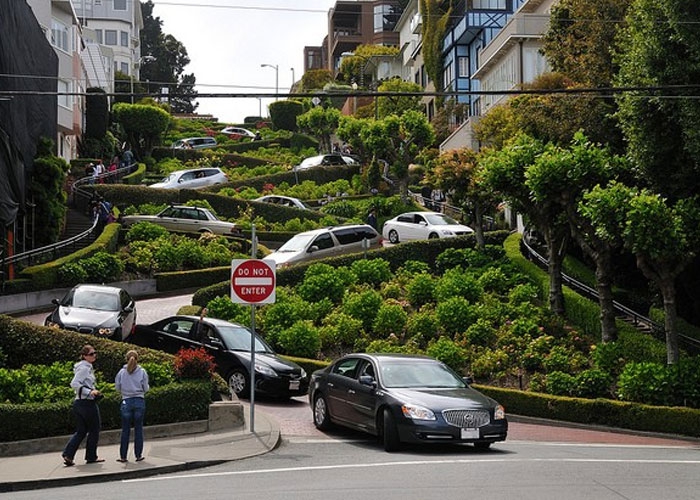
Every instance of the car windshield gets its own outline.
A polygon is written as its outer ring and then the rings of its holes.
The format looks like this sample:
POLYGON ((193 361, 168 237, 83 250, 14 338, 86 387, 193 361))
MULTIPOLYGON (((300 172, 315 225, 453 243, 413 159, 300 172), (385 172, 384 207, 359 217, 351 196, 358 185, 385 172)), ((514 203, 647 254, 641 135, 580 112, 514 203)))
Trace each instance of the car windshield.
POLYGON ((177 177, 178 176, 174 173, 171 173, 171 174, 161 180, 162 183, 173 182, 175 182, 177 177))
POLYGON ((106 311, 119 311, 119 303, 118 296, 110 293, 106 293, 93 290, 78 289, 72 293, 72 296, 69 296, 65 304, 69 306, 106 311))
POLYGON ((281 246, 276 252, 296 252, 304 250, 308 244, 316 235, 312 234, 308 235, 299 235, 295 236, 281 246))
POLYGON ((427 214, 425 216, 428 221, 430 225, 458 225, 460 223, 450 217, 443 214, 427 214))
MULTIPOLYGON (((224 343, 229 350, 240 351, 250 351, 251 345, 251 333, 248 329, 231 325, 232 326, 217 326, 218 331, 224 343)), ((255 352, 272 353, 272 349, 261 339, 256 336, 255 348, 255 352)))
POLYGON ((312 157, 305 159, 301 162, 300 167, 304 167, 315 166, 320 164, 322 160, 322 157, 318 156, 314 157, 312 157))
POLYGON ((418 362, 412 360, 410 361, 383 361, 380 367, 381 378, 385 387, 390 388, 465 388, 465 382, 458 377, 444 365, 440 363, 434 363, 418 362))

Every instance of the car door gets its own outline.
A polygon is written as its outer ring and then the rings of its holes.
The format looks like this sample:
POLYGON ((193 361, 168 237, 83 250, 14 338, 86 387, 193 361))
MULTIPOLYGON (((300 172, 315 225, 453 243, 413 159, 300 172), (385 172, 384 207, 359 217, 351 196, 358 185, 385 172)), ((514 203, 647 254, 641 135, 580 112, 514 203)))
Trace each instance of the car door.
POLYGON ((172 354, 176 354, 181 348, 190 348, 194 347, 193 342, 190 338, 191 333, 195 324, 194 320, 188 318, 178 317, 173 317, 156 325, 154 329, 151 333, 148 342, 154 348, 172 354))
POLYGON ((307 249, 307 259, 319 259, 335 255, 337 254, 338 246, 330 233, 325 233, 325 232, 315 237, 307 249))
POLYGON ((353 357, 348 357, 337 362, 328 374, 326 384, 326 394, 330 415, 335 419, 354 426, 352 418, 353 411, 348 404, 348 392, 354 384, 353 382, 361 359, 353 357))
POLYGON ((158 216, 158 220, 157 223, 162 226, 169 230, 178 230, 178 222, 181 212, 180 208, 174 207, 169 207, 161 212, 158 216))
POLYGON ((348 414, 348 419, 354 423, 359 428, 373 432, 375 427, 375 409, 377 405, 377 400, 376 385, 372 386, 360 382, 360 377, 371 377, 376 384, 375 368, 369 360, 362 360, 358 365, 353 379, 347 384, 346 403, 348 414))
POLYGON ((423 216, 419 214, 414 214, 414 223, 412 227, 414 234, 411 239, 428 239, 430 231, 427 221, 423 216))

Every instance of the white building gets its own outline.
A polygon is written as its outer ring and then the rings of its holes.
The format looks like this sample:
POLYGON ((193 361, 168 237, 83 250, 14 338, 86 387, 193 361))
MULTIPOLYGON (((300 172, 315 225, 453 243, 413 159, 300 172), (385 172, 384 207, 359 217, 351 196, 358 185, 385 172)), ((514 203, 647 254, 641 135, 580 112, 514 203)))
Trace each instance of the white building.
POLYGON ((77 156, 77 145, 83 129, 84 99, 77 95, 85 91, 85 75, 80 55, 83 46, 80 31, 80 26, 70 0, 27 0, 38 22, 57 55, 59 63, 56 88, 58 93, 57 106, 58 106, 57 117, 58 124, 56 142, 57 155, 69 161, 77 156))

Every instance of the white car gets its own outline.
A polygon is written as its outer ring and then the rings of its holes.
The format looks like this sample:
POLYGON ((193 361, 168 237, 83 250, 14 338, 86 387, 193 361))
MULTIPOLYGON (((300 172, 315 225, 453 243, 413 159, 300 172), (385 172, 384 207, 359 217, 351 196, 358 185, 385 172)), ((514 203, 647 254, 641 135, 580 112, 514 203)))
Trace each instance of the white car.
POLYGON ((213 167, 174 171, 160 182, 151 185, 148 187, 164 189, 195 189, 208 186, 227 183, 229 181, 228 176, 219 168, 213 167))
POLYGON ((358 165, 359 163, 356 159, 350 156, 338 154, 327 154, 323 155, 319 155, 305 159, 298 165, 294 167, 294 170, 303 170, 321 166, 354 165, 358 165))
POLYGON ((253 201, 273 204, 306 210, 310 210, 310 207, 300 200, 296 198, 280 195, 267 195, 254 199, 253 201))
POLYGON ((56 299, 52 301, 56 308, 45 318, 45 326, 64 329, 92 335, 113 340, 123 341, 128 339, 132 334, 136 323, 136 306, 134 301, 127 291, 121 288, 95 284, 81 284, 72 288, 61 300, 56 299))
POLYGON ((214 137, 194 137, 192 138, 187 138, 175 141, 171 147, 174 149, 201 149, 214 148, 218 145, 214 137))
POLYGON ((123 226, 127 228, 140 222, 148 222, 162 226, 171 231, 210 233, 228 236, 240 236, 240 229, 233 223, 219 220, 212 212, 205 208, 173 205, 166 208, 156 215, 138 215, 124 216, 119 219, 123 226))
POLYGON ((434 212, 407 212, 385 222, 383 226, 382 233, 384 238, 395 244, 401 241, 414 240, 420 240, 452 237, 465 235, 473 232, 472 228, 461 224, 447 215, 434 212))
POLYGON ((229 126, 224 128, 220 131, 221 133, 229 136, 229 137, 234 139, 239 138, 255 138, 256 134, 249 130, 243 128, 237 127, 229 126))
POLYGON ((381 248, 382 244, 382 237, 371 226, 364 224, 357 224, 323 228, 300 233, 291 238, 276 251, 264 258, 273 260, 278 268, 301 262, 352 253, 358 253, 368 249, 381 248))

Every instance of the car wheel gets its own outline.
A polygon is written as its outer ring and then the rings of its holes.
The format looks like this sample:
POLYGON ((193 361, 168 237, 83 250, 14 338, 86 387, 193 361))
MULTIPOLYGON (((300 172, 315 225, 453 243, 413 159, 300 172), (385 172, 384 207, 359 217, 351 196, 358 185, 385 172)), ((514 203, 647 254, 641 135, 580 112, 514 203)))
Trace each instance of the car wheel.
POLYGON ((490 442, 475 442, 474 445, 475 449, 480 450, 488 450, 490 447, 492 443, 490 442))
POLYGON ((239 398, 248 397, 248 377, 247 373, 240 369, 236 369, 229 373, 227 378, 229 387, 232 392, 236 394, 239 398))
POLYGON ((326 430, 331 427, 330 416, 329 416, 327 403, 323 395, 317 395, 314 399, 313 411, 314 425, 320 430, 326 430))
POLYGON ((385 408, 383 412, 382 438, 385 451, 390 452, 398 451, 400 448, 400 442, 395 421, 389 409, 385 408))
POLYGON ((389 240, 392 244, 396 244, 399 243, 399 236, 397 232, 398 231, 391 229, 388 234, 389 238, 389 240))
POLYGON ((428 239, 438 239, 439 237, 437 233, 430 233, 428 237, 428 239))

